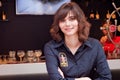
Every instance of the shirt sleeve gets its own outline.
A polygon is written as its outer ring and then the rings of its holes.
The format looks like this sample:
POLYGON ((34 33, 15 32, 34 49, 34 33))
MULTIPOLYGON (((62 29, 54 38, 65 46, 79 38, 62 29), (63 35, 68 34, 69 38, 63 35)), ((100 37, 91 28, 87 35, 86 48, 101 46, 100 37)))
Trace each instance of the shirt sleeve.
POLYGON ((74 80, 74 78, 63 78, 60 74, 58 70, 58 68, 59 62, 57 61, 59 61, 57 57, 54 53, 56 52, 52 50, 55 50, 49 45, 45 45, 44 48, 44 52, 46 60, 46 65, 48 73, 50 77, 50 80, 74 80))
POLYGON ((111 79, 112 75, 111 77, 111 72, 108 65, 107 61, 106 56, 103 49, 102 50, 102 46, 98 41, 98 50, 97 48, 98 52, 95 65, 96 65, 96 72, 97 72, 99 76, 95 79, 93 80, 113 80, 111 79))

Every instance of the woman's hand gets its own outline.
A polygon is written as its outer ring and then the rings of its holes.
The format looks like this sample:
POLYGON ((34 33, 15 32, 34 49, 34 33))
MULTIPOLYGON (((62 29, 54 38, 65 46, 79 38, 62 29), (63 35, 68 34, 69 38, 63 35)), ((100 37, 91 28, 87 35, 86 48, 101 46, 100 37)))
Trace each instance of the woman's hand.
POLYGON ((93 80, 88 77, 82 77, 80 78, 75 78, 75 80, 93 80))
MULTIPOLYGON (((82 77, 80 78, 75 78, 75 80, 93 80, 88 77, 82 77)), ((64 78, 64 75, 60 68, 58 68, 58 72, 60 73, 63 78, 64 78)))
POLYGON ((64 75, 60 68, 58 68, 58 72, 60 73, 63 78, 64 78, 64 75))

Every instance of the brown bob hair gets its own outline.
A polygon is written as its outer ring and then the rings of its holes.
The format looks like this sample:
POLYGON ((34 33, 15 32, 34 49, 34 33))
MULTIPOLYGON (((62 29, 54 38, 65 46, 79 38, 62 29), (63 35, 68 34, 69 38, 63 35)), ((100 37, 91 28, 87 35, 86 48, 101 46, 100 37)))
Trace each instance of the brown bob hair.
POLYGON ((78 31, 79 41, 83 42, 84 41, 88 39, 90 27, 92 25, 87 21, 84 13, 77 3, 73 2, 69 2, 71 3, 64 3, 58 10, 55 14, 54 16, 54 20, 50 30, 50 35, 51 33, 52 38, 58 42, 62 40, 63 38, 64 40, 64 35, 60 29, 59 26, 59 21, 64 19, 70 11, 72 12, 75 17, 78 21, 78 25, 79 29, 78 27, 79 30, 78 31))

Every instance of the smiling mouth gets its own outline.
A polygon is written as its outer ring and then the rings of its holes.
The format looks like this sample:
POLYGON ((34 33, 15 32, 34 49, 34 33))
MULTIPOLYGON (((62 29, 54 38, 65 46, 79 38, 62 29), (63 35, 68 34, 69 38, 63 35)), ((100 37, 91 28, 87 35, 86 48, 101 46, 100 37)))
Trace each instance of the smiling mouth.
POLYGON ((68 31, 70 31, 75 28, 66 28, 65 30, 68 31))

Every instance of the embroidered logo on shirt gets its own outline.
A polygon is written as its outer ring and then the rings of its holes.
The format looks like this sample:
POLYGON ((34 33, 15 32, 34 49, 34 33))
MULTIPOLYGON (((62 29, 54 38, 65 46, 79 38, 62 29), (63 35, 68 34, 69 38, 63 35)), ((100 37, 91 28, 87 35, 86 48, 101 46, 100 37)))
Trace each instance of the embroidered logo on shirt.
POLYGON ((63 67, 68 67, 68 63, 66 54, 64 52, 60 52, 59 54, 60 66, 63 67))

